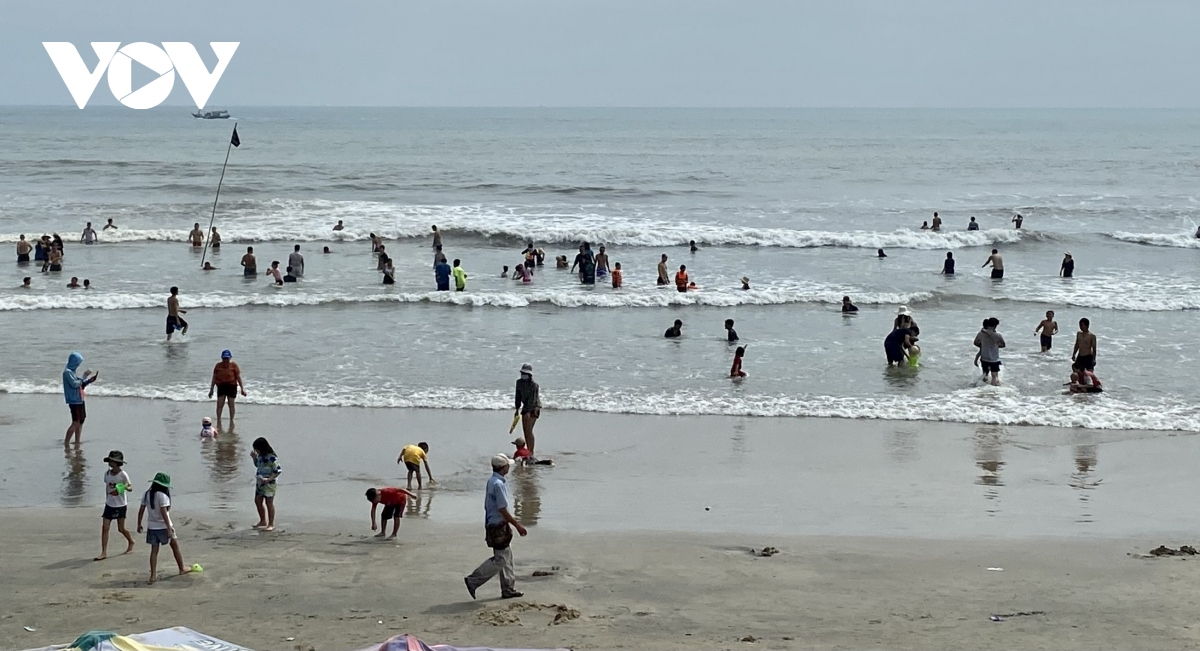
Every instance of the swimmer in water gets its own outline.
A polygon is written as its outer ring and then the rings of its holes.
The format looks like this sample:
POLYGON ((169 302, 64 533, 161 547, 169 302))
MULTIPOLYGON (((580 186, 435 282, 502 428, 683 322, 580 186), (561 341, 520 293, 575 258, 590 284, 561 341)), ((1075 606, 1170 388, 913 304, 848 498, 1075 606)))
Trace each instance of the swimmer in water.
POLYGON ((888 257, 882 248, 881 248, 877 250, 877 258, 882 259, 888 257))
POLYGON ((84 279, 83 282, 83 286, 84 290, 91 289, 91 284, 89 279, 84 279))
POLYGON ((1035 334, 1040 336, 1041 353, 1047 353, 1052 347, 1052 337, 1058 333, 1058 326, 1054 319, 1055 313, 1052 311, 1047 311, 1045 317, 1035 329, 1035 334))
POLYGON ((621 263, 617 262, 615 265, 611 275, 612 287, 615 289, 620 289, 623 284, 623 273, 621 263))
POLYGON ((686 292, 688 288, 689 277, 686 271, 686 265, 681 265, 675 277, 675 282, 678 292, 686 292))
POLYGON ((984 268, 992 265, 991 278, 998 280, 1003 279, 1004 275, 1004 266, 1002 257, 998 254, 998 250, 993 247, 991 254, 982 266, 984 268))
POLYGON ((662 254, 661 259, 657 266, 657 279, 656 283, 660 286, 667 285, 670 283, 667 267, 668 256, 666 254, 662 254))
POLYGON ((283 279, 282 274, 279 268, 279 261, 273 261, 270 268, 267 271, 265 275, 272 276, 274 279, 276 285, 283 285, 283 279))
POLYGON ((1006 347, 1004 337, 995 330, 1000 322, 997 318, 991 317, 983 321, 983 327, 974 340, 973 345, 980 349, 976 359, 976 365, 982 364, 982 370, 983 374, 982 381, 989 382, 993 385, 1000 385, 999 374, 1002 363, 1000 357, 1000 350, 1006 347))
POLYGON ((1023 222, 1023 216, 1018 213, 1012 219, 1012 221, 1015 225, 1015 229, 1021 229, 1023 222))
POLYGON ((725 319, 724 326, 727 332, 727 342, 731 343, 736 342, 739 340, 738 334, 734 328, 735 321, 732 319, 725 319))
POLYGON ((859 309, 857 306, 853 305, 849 296, 843 296, 841 310, 842 313, 855 313, 859 311, 859 309))
POLYGON ((72 277, 67 285, 68 288, 81 288, 78 277, 72 277))
POLYGON ((973 215, 970 219, 967 230, 970 231, 978 231, 980 226, 973 215))
POLYGON ((1073 272, 1075 267, 1075 263, 1070 252, 1066 252, 1060 266, 1060 277, 1067 278, 1073 277, 1073 272))
POLYGON ((186 314, 187 310, 181 309, 178 296, 179 288, 174 286, 170 288, 170 295, 167 301, 167 305, 168 313, 166 323, 166 335, 167 341, 171 340, 172 335, 175 330, 179 330, 181 335, 186 335, 188 330, 188 323, 179 315, 186 314))
POLYGON ((502 269, 502 274, 501 272, 500 277, 503 279, 508 279, 509 275, 509 266, 505 265, 504 265, 502 269))
POLYGON ((286 267, 286 272, 283 278, 283 283, 296 283, 298 279, 294 272, 294 267, 290 265, 286 267))
POLYGON ((751 290, 750 283, 750 279, 744 275, 741 279, 742 285, 741 290, 751 290))
POLYGON ((200 224, 195 222, 193 230, 189 233, 189 237, 192 247, 198 247, 203 246, 204 242, 204 233, 200 228, 200 224))
POLYGON ((31 289, 31 277, 24 277, 20 288, 25 289, 31 289))
POLYGON ((599 277, 603 277, 609 274, 611 270, 609 263, 609 258, 604 245, 600 245, 598 253, 595 258, 596 276, 599 277))
POLYGON ((667 329, 664 334, 664 338, 677 338, 681 337, 682 333, 681 329, 683 325, 683 321, 676 319, 673 326, 667 329))
POLYGON ((563 255, 555 257, 556 263, 556 269, 567 269, 569 266, 567 256, 563 255))
POLYGON ((436 250, 442 246, 442 238, 441 234, 436 225, 431 225, 432 238, 433 238, 431 247, 436 250))
POLYGON ((1090 371, 1094 370, 1097 350, 1097 339, 1095 334, 1090 332, 1090 319, 1084 318, 1079 321, 1079 330, 1072 353, 1072 360, 1081 368, 1090 371))
POLYGON ((929 230, 929 224, 926 220, 921 224, 920 230, 929 230))
POLYGON ((934 232, 940 231, 942 221, 937 212, 934 212, 931 224, 930 230, 934 232))
POLYGON ((111 229, 118 229, 114 222, 112 218, 108 218, 106 224, 101 231, 105 231, 111 229))
POLYGON ((690 240, 689 244, 691 253, 696 253, 698 250, 697 244, 696 244, 695 240, 690 240))
POLYGON ((337 224, 333 226, 332 230, 335 231, 340 231, 344 230, 344 227, 343 220, 338 220, 337 224))
POLYGON ((941 273, 944 275, 955 275, 955 262, 952 252, 947 252, 946 259, 945 259, 941 273))
POLYGON ((244 277, 256 277, 257 273, 256 263, 256 259, 253 253, 253 247, 247 247, 247 253, 242 258, 240 263, 243 268, 243 273, 244 277))
POLYGON ((217 268, 213 266, 211 262, 206 261, 203 266, 202 270, 207 271, 217 270, 217 268))
POLYGON ((212 227, 211 230, 210 243, 210 247, 215 250, 220 248, 221 244, 221 237, 216 228, 217 227, 212 227))
POLYGON ((328 246, 324 246, 323 249, 322 253, 325 254, 330 254, 331 252, 330 248, 328 246))
POLYGON ((735 354, 730 373, 730 377, 736 379, 745 378, 747 374, 742 369, 742 363, 746 349, 744 346, 740 346, 735 350, 735 354))

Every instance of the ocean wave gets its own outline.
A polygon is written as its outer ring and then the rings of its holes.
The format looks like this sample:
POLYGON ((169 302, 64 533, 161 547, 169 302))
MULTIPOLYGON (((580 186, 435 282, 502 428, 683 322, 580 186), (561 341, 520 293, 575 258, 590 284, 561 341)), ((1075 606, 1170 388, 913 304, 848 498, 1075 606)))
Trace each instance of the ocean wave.
POLYGON ((1097 276, 1079 276, 1069 279, 1028 278, 1015 275, 1005 280, 1005 290, 1011 295, 997 297, 998 300, 1041 303, 1051 305, 1063 305, 1110 310, 1145 312, 1158 312, 1200 309, 1200 290, 1192 279, 1151 273, 1113 270, 1097 276))
MULTIPOLYGON (((560 392, 544 388, 543 403, 545 409, 645 415, 706 415, 764 417, 821 417, 855 419, 956 422, 970 424, 1016 426, 1022 425, 1117 430, 1200 431, 1200 408, 1181 399, 1156 398, 1135 405, 1109 393, 1085 396, 1060 395, 1040 396, 1023 395, 1013 388, 983 386, 927 397, 891 396, 752 395, 744 393, 683 390, 668 393, 599 387, 586 390, 560 392)), ((449 387, 412 391, 383 385, 372 389, 330 386, 310 387, 290 382, 260 387, 250 385, 240 403, 288 406, 455 409, 508 411, 511 407, 511 395, 506 392, 449 387)), ((208 402, 207 391, 203 383, 181 384, 162 387, 124 386, 107 383, 89 386, 88 395, 157 399, 185 402, 208 402)), ((61 385, 20 380, 0 380, 0 392, 27 394, 60 394, 61 385)))
MULTIPOLYGON (((287 289, 272 290, 264 293, 207 293, 189 294, 186 305, 190 309, 206 308, 215 309, 254 306, 288 307, 362 303, 423 303, 478 307, 518 308, 541 305, 554 305, 559 307, 638 308, 686 305, 726 307, 740 305, 769 305, 807 303, 840 304, 843 294, 853 293, 857 304, 916 304, 932 298, 932 292, 865 292, 844 288, 812 284, 790 288, 763 288, 746 291, 734 290, 727 291, 709 290, 681 294, 673 290, 611 291, 606 288, 582 289, 533 290, 526 292, 426 292, 392 293, 385 289, 372 294, 292 292, 287 289)), ((165 303, 160 294, 81 292, 47 295, 14 293, 0 296, 0 312, 69 309, 121 310, 126 309, 161 309, 165 303)))
MULTIPOLYGON (((794 248, 897 248, 938 250, 1020 243, 1023 237, 1043 237, 1014 229, 933 232, 913 230, 877 231, 833 231, 743 227, 724 224, 657 219, 650 215, 605 214, 601 212, 581 212, 579 207, 537 206, 488 207, 474 206, 400 206, 382 202, 310 200, 274 200, 258 203, 242 202, 220 214, 217 223, 225 243, 328 241, 332 240, 363 241, 373 232, 386 239, 428 238, 435 223, 447 239, 459 237, 516 243, 571 244, 586 241, 598 244, 657 247, 682 246, 693 240, 704 246, 752 246, 794 248), (346 230, 334 233, 331 226, 339 220, 345 221, 346 230)), ((185 242, 190 228, 174 229, 122 229, 100 233, 102 242, 164 241, 185 242)), ((0 242, 16 242, 18 233, 0 234, 0 242)), ((97 213, 91 221, 101 224, 106 214, 97 213)))
POLYGON ((1193 233, 1175 233, 1171 234, 1151 233, 1134 233, 1117 231, 1109 234, 1109 237, 1119 240, 1129 242, 1154 246, 1182 248, 1200 249, 1200 239, 1196 238, 1193 233))

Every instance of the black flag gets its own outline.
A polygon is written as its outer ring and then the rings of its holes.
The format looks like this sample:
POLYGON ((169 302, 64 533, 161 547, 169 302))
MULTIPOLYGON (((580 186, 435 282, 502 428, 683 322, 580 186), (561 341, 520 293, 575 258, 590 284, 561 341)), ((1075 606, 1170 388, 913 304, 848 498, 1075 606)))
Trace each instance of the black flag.
POLYGON ((233 147, 240 147, 240 139, 237 132, 236 126, 235 125, 232 135, 231 139, 231 143, 233 147))

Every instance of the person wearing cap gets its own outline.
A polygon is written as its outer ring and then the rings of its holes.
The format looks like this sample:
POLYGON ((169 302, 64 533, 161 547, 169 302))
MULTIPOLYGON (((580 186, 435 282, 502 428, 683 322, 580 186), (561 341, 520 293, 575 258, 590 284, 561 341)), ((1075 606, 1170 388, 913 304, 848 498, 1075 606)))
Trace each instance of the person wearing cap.
POLYGON ((1064 258, 1060 267, 1060 277, 1067 278, 1073 277, 1073 273, 1075 265, 1072 255, 1069 251, 1064 253, 1064 258))
POLYGON ((920 329, 912 315, 912 313, 906 305, 902 305, 898 308, 897 315, 894 320, 893 329, 906 328, 912 331, 913 336, 920 336, 920 329))
POLYGON ((213 425, 211 417, 205 416, 202 420, 202 426, 200 434, 201 438, 208 439, 214 439, 219 435, 213 425))
POLYGON ((499 573, 501 588, 501 597, 505 599, 522 597, 523 593, 516 590, 516 580, 512 554, 510 547, 513 528, 522 538, 528 534, 527 530, 511 513, 510 506, 512 502, 505 478, 511 468, 512 460, 501 453, 491 458, 492 474, 486 486, 484 503, 485 519, 485 541, 494 554, 476 568, 472 574, 463 579, 470 596, 475 600, 477 589, 499 573))
POLYGON ((215 365, 212 376, 208 396, 211 400, 215 389, 217 393, 217 422, 220 423, 224 406, 228 402, 230 414, 230 423, 232 424, 235 417, 235 399, 239 389, 242 396, 246 396, 239 367, 232 359, 232 352, 227 349, 221 352, 221 361, 215 365))
POLYGON ((534 427, 540 415, 540 387, 533 379, 532 373, 533 369, 530 364, 523 364, 520 370, 520 376, 516 383, 515 392, 515 412, 520 415, 524 440, 528 443, 531 457, 535 449, 534 427))
POLYGON ((518 437, 511 442, 516 448, 513 455, 513 460, 517 462, 524 462, 532 459, 532 455, 526 444, 524 437, 518 437))
POLYGON ((101 554, 93 560, 98 561, 107 559, 107 549, 111 524, 115 520, 119 531, 127 540, 127 548, 123 554, 130 554, 134 547, 134 539, 126 527, 125 523, 127 515, 127 494, 132 480, 123 468, 125 462, 121 451, 113 450, 102 460, 110 465, 104 476, 105 490, 105 505, 102 516, 101 547, 101 554))
POLYGON ((413 478, 416 477, 418 490, 422 490, 422 483, 421 464, 423 463, 432 486, 435 482, 428 464, 427 456, 429 451, 429 446, 427 442, 419 442, 418 444, 405 446, 401 451, 397 460, 398 464, 403 462, 407 470, 407 489, 411 491, 413 478))
POLYGON ((170 494, 171 480, 168 474, 160 472, 155 475, 150 487, 143 496, 138 515, 137 530, 139 534, 145 531, 147 544, 151 545, 149 584, 155 583, 157 576, 157 562, 160 544, 169 544, 181 575, 189 573, 185 567, 173 524, 169 513, 171 504, 170 494), (143 517, 148 515, 145 527, 143 529, 143 517))

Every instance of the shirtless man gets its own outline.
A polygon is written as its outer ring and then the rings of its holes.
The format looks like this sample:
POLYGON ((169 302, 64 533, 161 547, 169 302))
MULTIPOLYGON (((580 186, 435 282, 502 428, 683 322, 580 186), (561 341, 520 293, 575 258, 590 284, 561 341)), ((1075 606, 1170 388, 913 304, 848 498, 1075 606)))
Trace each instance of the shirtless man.
POLYGON ((344 230, 343 220, 338 220, 337 224, 331 229, 334 231, 340 231, 344 230))
POLYGON ((210 243, 210 248, 215 250, 220 248, 221 244, 221 238, 215 226, 211 228, 210 243))
POLYGON ((930 226, 930 230, 936 232, 940 231, 942 221, 937 212, 934 211, 932 221, 930 226))
POLYGON ((658 272, 657 285, 667 285, 671 282, 668 274, 667 265, 668 256, 666 254, 662 254, 660 263, 658 265, 657 270, 658 272))
POLYGON ((1023 216, 1018 213, 1012 219, 1012 221, 1015 225, 1015 229, 1021 229, 1023 222, 1023 216))
POLYGON ((17 253, 17 262, 20 264, 27 264, 30 260, 30 253, 33 248, 25 238, 25 234, 21 234, 17 243, 16 249, 17 253))
POLYGON ((1057 334, 1058 330, 1057 324, 1054 320, 1055 313, 1047 310, 1045 319, 1041 321, 1035 329, 1035 334, 1040 336, 1041 353, 1047 353, 1052 347, 1052 337, 1057 334))
POLYGON ((86 223, 85 228, 82 233, 80 241, 87 245, 93 244, 98 240, 98 236, 90 221, 86 223))
POLYGON ((600 245, 598 253, 595 258, 596 276, 599 277, 604 277, 610 273, 609 257, 606 251, 606 246, 600 245))
POLYGON ((201 247, 204 243, 204 233, 201 229, 199 223, 195 223, 193 230, 189 233, 189 237, 192 247, 201 247))
POLYGON ((433 239, 432 246, 435 250, 442 246, 442 239, 441 234, 436 225, 432 225, 432 233, 433 239))
POLYGON ((1072 360, 1079 369, 1094 371, 1097 351, 1097 340, 1095 334, 1090 332, 1090 320, 1082 317, 1079 322, 1080 330, 1077 334, 1072 354, 1072 360))
POLYGON ((301 248, 300 244, 295 244, 293 253, 289 254, 288 266, 296 277, 304 277, 304 258, 300 252, 301 248))
POLYGON ((178 329, 181 335, 186 335, 188 328, 188 323, 179 316, 186 313, 186 310, 180 309, 178 295, 178 287, 174 286, 170 288, 170 296, 167 301, 168 314, 166 324, 166 329, 167 341, 170 341, 174 331, 178 329))
POLYGON ((992 249, 991 254, 982 267, 985 268, 990 265, 992 267, 991 276, 992 279, 1002 279, 1004 275, 1004 269, 1003 260, 997 249, 992 249))
POLYGON ((253 247, 247 247, 247 253, 241 258, 241 265, 243 268, 244 277, 252 278, 257 276, 257 272, 256 259, 253 253, 253 247))
POLYGON ((112 218, 108 218, 106 225, 104 226, 102 230, 116 229, 118 228, 114 223, 112 218))

